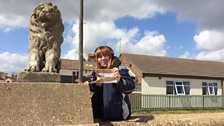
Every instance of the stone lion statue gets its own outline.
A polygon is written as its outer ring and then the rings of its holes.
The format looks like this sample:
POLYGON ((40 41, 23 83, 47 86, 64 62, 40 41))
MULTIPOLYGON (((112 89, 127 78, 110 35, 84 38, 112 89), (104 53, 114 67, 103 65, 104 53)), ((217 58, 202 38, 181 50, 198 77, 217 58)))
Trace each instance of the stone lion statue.
POLYGON ((63 37, 62 34, 64 30, 64 28, 61 17, 61 14, 56 5, 54 5, 50 2, 46 2, 39 5, 34 9, 30 19, 29 26, 30 31, 29 38, 30 43, 29 46, 29 65, 27 69, 25 69, 25 71, 36 72, 58 72, 58 70, 56 69, 59 62, 60 54, 61 50, 60 47, 63 41, 63 37))

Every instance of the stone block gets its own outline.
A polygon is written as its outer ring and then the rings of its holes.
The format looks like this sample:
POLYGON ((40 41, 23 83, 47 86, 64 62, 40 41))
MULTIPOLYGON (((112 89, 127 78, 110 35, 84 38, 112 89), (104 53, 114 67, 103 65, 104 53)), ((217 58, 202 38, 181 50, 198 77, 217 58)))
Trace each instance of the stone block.
POLYGON ((6 83, 0 84, 0 123, 5 126, 22 125, 34 126, 35 125, 47 126, 52 125, 79 125, 81 124, 86 125, 94 123, 92 112, 90 97, 91 93, 90 93, 88 85, 74 84, 48 83, 46 81, 45 83, 35 82, 20 82, 16 83, 6 83))
POLYGON ((17 77, 17 81, 22 82, 60 82, 61 78, 60 80, 61 77, 60 74, 56 73, 52 73, 40 72, 29 72, 23 71, 25 72, 20 72, 17 77))

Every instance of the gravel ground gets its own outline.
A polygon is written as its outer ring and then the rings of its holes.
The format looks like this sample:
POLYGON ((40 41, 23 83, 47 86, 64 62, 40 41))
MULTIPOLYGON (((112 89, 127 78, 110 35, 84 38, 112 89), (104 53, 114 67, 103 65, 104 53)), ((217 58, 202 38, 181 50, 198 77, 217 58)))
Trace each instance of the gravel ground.
POLYGON ((224 126, 224 112, 219 112, 221 113, 205 113, 187 114, 158 114, 146 116, 137 116, 133 115, 131 119, 127 121, 108 122, 103 122, 105 123, 100 122, 99 125, 100 126, 224 126))

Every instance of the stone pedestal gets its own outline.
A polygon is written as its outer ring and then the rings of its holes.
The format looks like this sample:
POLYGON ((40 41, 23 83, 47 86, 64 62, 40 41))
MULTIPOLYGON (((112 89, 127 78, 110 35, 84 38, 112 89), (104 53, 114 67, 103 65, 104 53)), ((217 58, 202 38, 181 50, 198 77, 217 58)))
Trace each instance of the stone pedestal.
POLYGON ((49 83, 45 82, 46 83, 34 82, 20 82, 18 83, 6 83, 0 84, 0 123, 5 126, 22 125, 34 126, 35 125, 47 126, 52 125, 64 125, 93 124, 94 120, 93 120, 91 104, 90 97, 90 93, 88 85, 72 84, 49 83))
POLYGON ((19 73, 17 79, 17 81, 22 82, 60 82, 61 79, 60 78, 61 76, 57 73, 53 73, 37 72, 28 72, 24 71, 24 72, 19 73))

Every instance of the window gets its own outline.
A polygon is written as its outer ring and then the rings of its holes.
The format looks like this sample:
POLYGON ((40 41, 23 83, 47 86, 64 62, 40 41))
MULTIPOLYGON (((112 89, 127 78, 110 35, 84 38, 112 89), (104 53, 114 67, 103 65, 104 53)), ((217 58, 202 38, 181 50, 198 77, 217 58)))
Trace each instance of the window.
POLYGON ((190 95, 190 82, 186 81, 167 81, 166 84, 166 94, 170 94, 183 95, 190 95))
POLYGON ((182 82, 175 82, 175 86, 176 94, 179 95, 184 95, 185 93, 184 87, 182 82))
POLYGON ((173 81, 167 81, 166 84, 166 94, 174 94, 175 90, 174 92, 174 85, 173 81))
POLYGON ((190 95, 190 82, 186 81, 183 82, 183 83, 185 91, 185 93, 186 95, 190 95))
POLYGON ((202 94, 205 95, 217 95, 218 88, 217 87, 217 83, 212 83, 202 82, 202 94))

